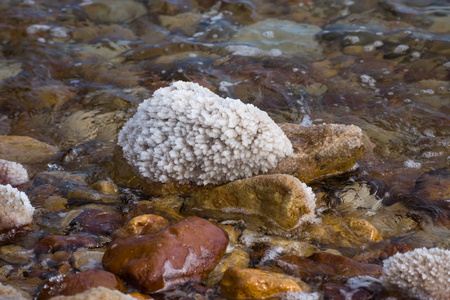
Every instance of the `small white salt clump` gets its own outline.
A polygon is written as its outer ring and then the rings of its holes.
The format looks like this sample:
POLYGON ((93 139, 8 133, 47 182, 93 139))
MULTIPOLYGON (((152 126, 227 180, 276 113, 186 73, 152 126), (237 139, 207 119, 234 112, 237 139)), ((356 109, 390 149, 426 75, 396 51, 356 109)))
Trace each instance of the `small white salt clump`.
POLYGON ((26 194, 22 192, 8 184, 9 185, 0 185, 0 230, 16 228, 27 224, 31 223, 34 211, 34 209, 31 204, 26 194))
POLYGON ((405 253, 398 253, 384 261, 383 270, 383 275, 382 280, 385 285, 392 288, 399 289, 412 297, 416 297, 420 299, 449 299, 450 291, 450 250, 444 250, 437 248, 428 249, 423 248, 405 253))
POLYGON ((250 104, 245 104, 238 100, 228 98, 224 99, 196 83, 178 81, 167 87, 157 90, 151 98, 144 101, 139 107, 137 112, 127 123, 119 134, 118 144, 122 147, 124 155, 130 165, 143 176, 155 182, 169 182, 205 184, 215 184, 227 182, 265 172, 274 167, 283 157, 294 154, 292 145, 281 129, 267 114, 250 104))
POLYGON ((26 169, 20 164, 15 162, 9 161, 0 158, 0 184, 4 185, 9 184, 15 186, 19 185, 28 181, 28 173, 26 169))

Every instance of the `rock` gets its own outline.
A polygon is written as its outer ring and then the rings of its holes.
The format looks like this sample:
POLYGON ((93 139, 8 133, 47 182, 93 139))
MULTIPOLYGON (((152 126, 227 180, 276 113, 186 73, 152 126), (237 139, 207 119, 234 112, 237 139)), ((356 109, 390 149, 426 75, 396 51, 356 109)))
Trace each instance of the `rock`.
POLYGON ((329 282, 322 285, 321 290, 323 291, 325 299, 348 300, 365 300, 376 299, 381 298, 381 293, 383 289, 381 282, 377 279, 369 276, 358 276, 349 279, 346 284, 338 283, 333 283, 329 282))
POLYGON ((28 299, 24 297, 21 292, 13 287, 8 285, 3 285, 1 282, 0 284, 0 298, 2 299, 9 300, 7 299, 14 300, 25 300, 28 299))
POLYGON ((294 157, 288 157, 279 162, 277 167, 267 173, 274 173, 293 174, 303 182, 307 183, 316 180, 345 172, 351 169, 363 154, 365 150, 364 141, 364 136, 361 131, 357 126, 351 125, 326 124, 307 127, 299 125, 286 123, 280 126, 292 143, 294 150, 294 157))
POLYGON ((96 182, 90 186, 101 193, 111 195, 118 195, 118 190, 119 192, 118 186, 114 183, 113 182, 104 180, 105 181, 100 181, 96 182))
POLYGON ((288 233, 298 228, 305 222, 314 217, 315 197, 311 189, 297 179, 289 175, 276 174, 272 175, 262 175, 235 181, 215 188, 210 191, 200 192, 187 200, 183 208, 183 213, 205 217, 212 217, 219 220, 243 220, 249 228, 258 229, 274 233, 288 233))
MULTIPOLYGON (((131 295, 124 294, 116 290, 112 290, 108 288, 102 287, 95 287, 97 288, 92 288, 82 293, 76 295, 70 296, 59 296, 51 298, 53 300, 98 300, 102 299, 115 300, 135 300, 136 298, 131 295)), ((148 299, 152 299, 150 296, 148 299)))
POLYGON ((232 43, 226 48, 235 55, 252 56, 262 56, 266 55, 273 56, 278 56, 282 55, 291 56, 296 56, 309 61, 314 61, 323 59, 322 49, 314 37, 321 31, 321 28, 313 25, 296 23, 291 21, 272 19, 268 18, 263 20, 242 28, 238 31, 230 41, 232 43))
POLYGON ((85 233, 75 233, 67 236, 50 235, 43 238, 35 245, 34 251, 36 254, 47 253, 58 251, 71 249, 83 247, 88 248, 98 247, 98 240, 93 236, 89 234, 85 233))
POLYGON ((248 253, 243 250, 239 248, 234 248, 230 253, 226 253, 221 261, 214 270, 210 273, 205 282, 207 286, 212 287, 220 282, 225 272, 230 268, 234 267, 247 268, 250 263, 250 257, 248 253))
POLYGON ((414 194, 431 201, 445 201, 450 199, 450 168, 441 168, 439 169, 433 170, 425 173, 419 177, 416 181, 414 189, 414 194))
POLYGON ((0 258, 8 263, 15 264, 26 264, 36 257, 32 250, 27 250, 20 246, 16 245, 7 245, 0 248, 0 258))
POLYGON ((84 186, 78 186, 80 187, 75 187, 68 192, 67 196, 69 205, 73 205, 75 204, 80 205, 90 203, 101 203, 106 204, 117 203, 117 204, 121 203, 120 197, 118 195, 114 195, 101 193, 94 189, 84 186))
POLYGON ((80 271, 86 271, 92 269, 102 269, 102 260, 104 253, 103 251, 97 251, 89 250, 85 248, 79 248, 73 253, 72 262, 73 266, 80 271))
POLYGON ((77 28, 72 32, 72 36, 74 40, 86 43, 100 37, 104 39, 107 39, 115 41, 118 40, 132 40, 136 39, 135 34, 130 30, 119 25, 115 24, 108 25, 88 24, 91 26, 77 28))
POLYGON ((151 214, 160 216, 168 220, 171 225, 185 218, 179 212, 179 207, 182 202, 181 198, 177 196, 168 196, 162 199, 160 198, 155 198, 151 201, 145 200, 141 201, 137 204, 135 209, 131 213, 126 216, 131 219, 131 218, 146 214, 151 214), (178 203, 174 204, 172 200, 178 201, 181 200, 179 204, 178 203))
POLYGON ((131 0, 123 1, 114 1, 96 0, 94 1, 86 2, 81 5, 90 19, 97 22, 104 23, 127 23, 146 14, 147 12, 146 8, 143 4, 131 0))
POLYGON ((348 217, 343 218, 336 216, 326 215, 322 217, 322 222, 318 223, 310 224, 305 230, 312 240, 321 244, 336 247, 359 247, 368 243, 380 241, 382 238, 376 228, 366 220, 358 218, 348 217))
POLYGON ((97 236, 102 235, 109 235, 122 226, 123 222, 122 216, 118 213, 114 213, 106 211, 99 209, 95 209, 87 208, 70 222, 69 226, 78 231, 90 233, 97 236))
POLYGON ((118 230, 114 233, 113 237, 127 237, 127 238, 150 234, 150 235, 155 234, 168 227, 169 227, 169 221, 162 217, 156 215, 150 214, 145 214, 133 218, 124 226, 118 230))
POLYGON ((296 278, 283 274, 266 271, 255 269, 233 267, 227 270, 224 275, 221 282, 221 292, 224 297, 235 299, 259 299, 267 297, 272 297, 280 293, 287 292, 309 292, 309 287, 307 284, 296 278))
POLYGON ((0 136, 0 157, 3 159, 12 161, 24 164, 47 163, 53 161, 57 158, 59 150, 55 147, 26 136, 0 136))
POLYGON ((102 270, 89 270, 70 276, 65 276, 58 275, 49 279, 42 289, 38 296, 38 300, 43 300, 62 295, 67 296, 79 294, 96 287, 104 287, 113 290, 117 290, 121 292, 127 292, 126 288, 122 280, 112 273, 102 270))
POLYGON ((135 238, 117 239, 110 244, 103 258, 104 268, 123 278, 126 282, 136 287, 141 291, 145 293, 168 290, 179 284, 189 281, 196 281, 205 279, 221 260, 225 252, 228 242, 228 237, 221 229, 206 220, 195 217, 189 217, 154 235, 145 235, 135 238))
POLYGON ((368 275, 378 277, 382 275, 382 266, 371 264, 363 264, 346 257, 325 252, 316 253, 308 257, 301 257, 293 255, 287 255, 276 259, 275 264, 289 274, 293 274, 299 277, 303 280, 310 281, 321 281, 328 278, 333 275, 338 276, 351 277, 363 275, 368 275))
POLYGON ((5 60, 0 60, 0 80, 1 80, 16 76, 22 71, 22 63, 16 62, 12 62, 5 60))

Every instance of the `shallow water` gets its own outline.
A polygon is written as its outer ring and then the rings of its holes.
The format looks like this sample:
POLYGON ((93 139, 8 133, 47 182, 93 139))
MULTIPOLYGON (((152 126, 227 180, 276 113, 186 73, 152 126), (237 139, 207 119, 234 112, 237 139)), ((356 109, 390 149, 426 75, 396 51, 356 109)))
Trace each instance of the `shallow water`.
MULTIPOLYGON (((112 154, 119 130, 141 101, 151 96, 153 91, 175 80, 184 80, 197 82, 219 94, 251 103, 266 111, 278 122, 300 123, 307 126, 324 123, 354 124, 360 126, 376 147, 359 162, 359 168, 349 174, 317 183, 314 188, 327 193, 327 203, 339 209, 339 195, 355 182, 366 184, 378 200, 390 205, 401 201, 427 224, 426 230, 415 230, 410 240, 413 245, 450 247, 447 242, 450 210, 448 184, 449 180, 450 144, 450 5, 445 1, 406 1, 396 0, 374 1, 272 1, 264 0, 242 1, 83 1, 7 1, 0 2, 0 134, 29 136, 59 148, 60 158, 49 163, 26 165, 31 175, 46 170, 62 170, 78 172, 93 182, 105 176, 104 166, 112 154)), ((57 215, 45 215, 46 232, 56 233, 52 220, 61 220, 57 215)), ((41 205, 42 191, 34 189, 30 194, 35 205, 41 205)), ((406 228, 396 238, 405 239, 406 228)), ((29 243, 26 237, 20 241, 24 246, 29 243)), ((67 190, 58 193, 66 198, 67 190)), ((76 186, 76 181, 64 189, 76 186)))

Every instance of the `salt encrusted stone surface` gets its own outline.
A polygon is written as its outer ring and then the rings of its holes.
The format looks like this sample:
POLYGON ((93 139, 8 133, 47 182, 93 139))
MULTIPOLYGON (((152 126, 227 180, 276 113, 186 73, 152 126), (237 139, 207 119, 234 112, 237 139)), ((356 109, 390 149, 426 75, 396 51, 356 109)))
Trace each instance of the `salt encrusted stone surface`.
POLYGON ((235 181, 208 191, 199 192, 185 202, 183 213, 206 217, 211 217, 220 220, 243 220, 249 228, 258 229, 273 233, 280 234, 290 233, 314 217, 315 201, 315 196, 311 188, 291 175, 279 174, 262 175, 235 181))
POLYGON ((423 248, 404 253, 398 253, 383 262, 383 281, 386 286, 391 287, 395 289, 399 289, 412 297, 416 297, 420 299, 448 299, 450 292, 450 250, 445 250, 437 248, 428 249, 423 248))
POLYGON ((195 217, 188 217, 156 234, 143 235, 136 238, 123 238, 114 240, 109 246, 103 257, 103 265, 105 269, 119 276, 129 284, 134 286, 144 293, 160 292, 171 289, 190 281, 199 281, 205 279, 211 271, 215 268, 222 258, 228 245, 228 235, 218 227, 206 220, 195 217))
POLYGON ((127 123, 119 134, 118 144, 122 147, 124 155, 131 166, 142 176, 156 182, 168 182, 206 184, 218 184, 252 176, 275 167, 282 158, 293 154, 292 145, 283 132, 266 113, 250 104, 245 104, 238 100, 222 98, 205 88, 195 83, 178 81, 167 87, 157 90, 151 98, 146 100, 140 105, 136 114, 127 123))
POLYGON ((18 163, 2 159, 0 159, 0 184, 4 185, 9 184, 15 186, 19 185, 28 181, 28 173, 26 169, 22 165, 18 163))
POLYGON ((0 185, 0 230, 10 229, 22 226, 31 223, 33 217, 34 209, 31 204, 26 194, 22 192, 8 184, 6 185, 0 185))

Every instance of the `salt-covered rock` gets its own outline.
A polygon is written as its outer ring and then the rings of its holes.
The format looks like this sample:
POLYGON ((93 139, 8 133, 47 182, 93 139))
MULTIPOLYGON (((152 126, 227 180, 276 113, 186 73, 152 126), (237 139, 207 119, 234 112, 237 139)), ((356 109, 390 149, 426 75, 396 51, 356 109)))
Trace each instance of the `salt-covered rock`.
POLYGON ((292 146, 282 131, 267 114, 250 104, 245 104, 238 100, 222 98, 196 83, 178 81, 167 87, 157 90, 152 97, 142 103, 134 117, 128 121, 119 134, 118 144, 122 147, 124 155, 132 167, 142 176, 156 182, 197 183, 195 184, 221 183, 252 176, 260 172, 265 172, 277 165, 278 161, 292 153, 292 146))
POLYGON ((405 293, 411 297, 415 297, 421 299, 448 299, 450 292, 450 250, 445 250, 437 248, 428 249, 424 248, 420 248, 407 253, 398 253, 383 262, 383 281, 386 286, 391 288, 398 289, 405 293))
POLYGON ((141 291, 145 293, 168 290, 186 282, 203 280, 216 266, 224 255, 228 242, 228 238, 225 232, 208 221, 195 217, 189 217, 154 235, 145 235, 135 238, 127 238, 114 240, 109 246, 103 258, 103 264, 106 269, 118 275, 128 283, 136 287, 141 291))
POLYGON ((9 161, 0 158, 0 184, 4 185, 9 184, 13 186, 19 185, 28 181, 28 173, 26 169, 20 164, 15 162, 9 161))
POLYGON ((118 291, 103 287, 95 287, 97 288, 92 288, 82 293, 70 296, 59 296, 51 298, 51 300, 136 300, 136 298, 130 295, 125 294, 118 291))
POLYGON ((221 281, 221 292, 224 297, 234 299, 258 299, 275 296, 275 295, 286 292, 309 292, 309 286, 298 278, 292 277, 284 274, 255 269, 233 267, 226 271, 221 281))
POLYGON ((59 275, 50 278, 39 293, 38 300, 43 300, 62 295, 65 296, 69 296, 79 294, 96 287, 103 287, 114 290, 117 290, 121 292, 126 292, 127 290, 122 280, 112 273, 102 270, 96 270, 94 269, 81 272, 71 276, 65 276, 59 275))
POLYGON ((32 222, 33 215, 34 209, 29 200, 26 194, 22 192, 8 184, 6 185, 0 185, 0 203, 1 207, 0 212, 0 230, 10 229, 15 228, 26 225, 32 222))
POLYGON ((243 220, 249 228, 260 229, 274 233, 288 233, 298 228, 304 223, 314 218, 315 196, 310 188, 293 176, 281 174, 273 175, 262 175, 236 181, 215 188, 210 191, 199 192, 187 200, 183 208, 184 213, 205 217, 212 217, 219 220, 243 220))

